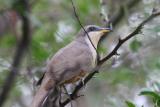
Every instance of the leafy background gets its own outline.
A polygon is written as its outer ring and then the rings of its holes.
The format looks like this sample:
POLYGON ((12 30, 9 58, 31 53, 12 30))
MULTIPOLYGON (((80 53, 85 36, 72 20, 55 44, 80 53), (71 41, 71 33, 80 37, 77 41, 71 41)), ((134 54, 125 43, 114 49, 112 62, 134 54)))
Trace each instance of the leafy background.
MULTIPOLYGON (((80 107, 135 107, 160 107, 160 99, 158 95, 160 91, 160 21, 160 17, 158 17, 143 27, 142 32, 132 39, 124 44, 119 50, 120 56, 116 56, 104 64, 100 73, 95 76, 82 91, 85 96, 80 98, 75 102, 75 106, 80 107)), ((10 95, 4 107, 27 107, 32 99, 36 89, 35 83, 42 74, 47 60, 51 58, 54 53, 74 39, 74 38, 80 27, 75 18, 74 15, 70 0, 43 0, 33 1, 33 4, 31 8, 31 12, 30 16, 33 30, 32 35, 32 41, 28 50, 17 78, 10 95)), ((99 47, 99 51, 102 57, 111 51, 116 44, 119 37, 125 37, 128 33, 133 31, 135 27, 152 13, 153 8, 159 9, 160 5, 160 0, 143 0, 131 9, 130 9, 124 5, 130 0, 109 0, 103 0, 106 2, 105 7, 106 11, 111 15, 115 14, 121 5, 123 5, 125 10, 123 19, 114 28, 113 32, 106 38, 102 41, 99 47)), ((0 34, 0 92, 4 81, 8 73, 11 65, 13 54, 15 51, 17 41, 12 31, 6 31, 5 34, 0 34)), ((83 25, 94 24, 104 26, 105 24, 100 16, 102 10, 102 6, 99 0, 74 0, 81 21, 83 25)), ((0 10, 4 10, 12 7, 12 0, 0 0, 0 10)), ((21 31, 18 27, 17 32, 21 31)), ((1 11, 0 19, 2 15, 3 15, 1 11)))

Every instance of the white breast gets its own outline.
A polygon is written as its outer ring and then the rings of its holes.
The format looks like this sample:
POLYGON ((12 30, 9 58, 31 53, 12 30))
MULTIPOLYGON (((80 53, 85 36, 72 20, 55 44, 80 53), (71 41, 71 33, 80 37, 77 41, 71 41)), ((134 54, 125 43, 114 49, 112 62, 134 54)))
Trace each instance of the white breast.
POLYGON ((92 45, 91 42, 87 36, 85 36, 85 40, 88 45, 90 50, 92 54, 93 59, 92 66, 95 67, 97 62, 97 53, 95 49, 92 45))

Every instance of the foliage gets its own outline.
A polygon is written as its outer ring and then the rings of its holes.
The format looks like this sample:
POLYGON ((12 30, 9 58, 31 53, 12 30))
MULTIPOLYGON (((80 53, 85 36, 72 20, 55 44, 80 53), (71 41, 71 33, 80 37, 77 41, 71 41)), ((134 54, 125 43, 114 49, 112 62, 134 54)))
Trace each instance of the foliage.
POLYGON ((154 105, 155 107, 159 107, 160 105, 160 94, 153 91, 143 91, 139 94, 142 95, 143 95, 151 97, 153 100, 154 105))
POLYGON ((132 102, 128 101, 126 101, 127 106, 130 107, 136 107, 132 102))
MULTIPOLYGON (((146 91, 148 90, 144 91, 141 91, 139 95, 141 96, 142 95, 147 97, 147 96, 151 98, 153 101, 153 103, 154 107, 159 107, 160 105, 160 94, 156 92, 152 91, 148 91, 150 90, 146 91)), ((126 102, 127 106, 130 107, 136 107, 135 104, 131 103, 133 102, 127 101, 126 102)), ((143 105, 142 107, 144 107, 143 105)))

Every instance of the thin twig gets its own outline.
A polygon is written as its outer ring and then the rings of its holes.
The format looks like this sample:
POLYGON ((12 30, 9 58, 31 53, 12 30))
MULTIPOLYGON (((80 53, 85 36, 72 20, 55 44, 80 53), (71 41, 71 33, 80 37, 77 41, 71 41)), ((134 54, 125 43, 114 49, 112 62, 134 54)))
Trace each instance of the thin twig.
POLYGON ((16 78, 17 74, 18 74, 20 65, 26 49, 27 49, 28 46, 30 41, 30 25, 28 15, 25 14, 28 13, 29 13, 29 7, 28 0, 20 0, 19 3, 19 5, 23 6, 23 10, 25 11, 19 10, 21 11, 20 16, 21 14, 23 24, 22 29, 23 33, 22 35, 22 39, 19 43, 17 47, 17 49, 15 55, 13 59, 13 62, 9 73, 5 81, 4 82, 1 93, 0 94, 0 107, 2 107, 8 96, 11 89, 12 88, 16 78))
POLYGON ((99 65, 101 65, 110 58, 114 55, 118 54, 117 53, 117 51, 122 44, 134 36, 140 32, 142 28, 146 23, 150 21, 154 18, 160 15, 160 12, 156 12, 158 13, 154 13, 151 15, 145 20, 138 25, 135 30, 123 39, 119 38, 119 42, 118 43, 110 54, 109 53, 106 57, 99 61, 99 65))
POLYGON ((89 36, 87 31, 85 29, 80 20, 78 15, 76 11, 75 4, 74 6, 73 0, 71 0, 72 5, 74 12, 76 18, 79 24, 86 34, 89 39, 89 40, 94 48, 97 54, 98 54, 97 50, 96 49, 89 36))
MULTIPOLYGON (((148 18, 138 25, 136 29, 131 33, 123 39, 119 39, 119 41, 117 45, 115 47, 106 57, 99 61, 97 67, 98 65, 98 68, 105 62, 113 56, 117 54, 117 51, 121 46, 122 45, 131 38, 140 32, 143 26, 154 18, 158 16, 160 16, 160 12, 155 12, 157 13, 154 13, 148 17, 148 18)), ((93 76, 97 73, 99 72, 96 70, 95 71, 89 74, 84 80, 84 82, 80 82, 75 88, 71 95, 71 99, 74 100, 78 97, 76 97, 77 95, 77 94, 82 87, 90 81, 88 80, 91 80, 93 76)), ((70 99, 66 99, 62 104, 63 106, 67 105, 70 101, 70 99)))

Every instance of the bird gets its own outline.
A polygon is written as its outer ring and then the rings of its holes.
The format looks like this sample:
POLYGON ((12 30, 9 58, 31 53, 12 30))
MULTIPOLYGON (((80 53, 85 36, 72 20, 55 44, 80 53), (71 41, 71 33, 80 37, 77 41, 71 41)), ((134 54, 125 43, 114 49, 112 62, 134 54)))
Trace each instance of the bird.
POLYGON ((39 83, 41 84, 32 101, 30 107, 42 107, 42 105, 44 101, 48 95, 51 90, 58 86, 60 86, 66 84, 72 84, 78 81, 88 74, 92 72, 93 68, 96 66, 97 62, 98 55, 97 51, 97 47, 100 40, 105 34, 111 31, 112 30, 108 27, 102 27, 94 25, 87 25, 80 29, 73 41, 72 41, 67 45, 59 50, 48 62, 46 66, 46 70, 44 76, 40 79, 39 83))

